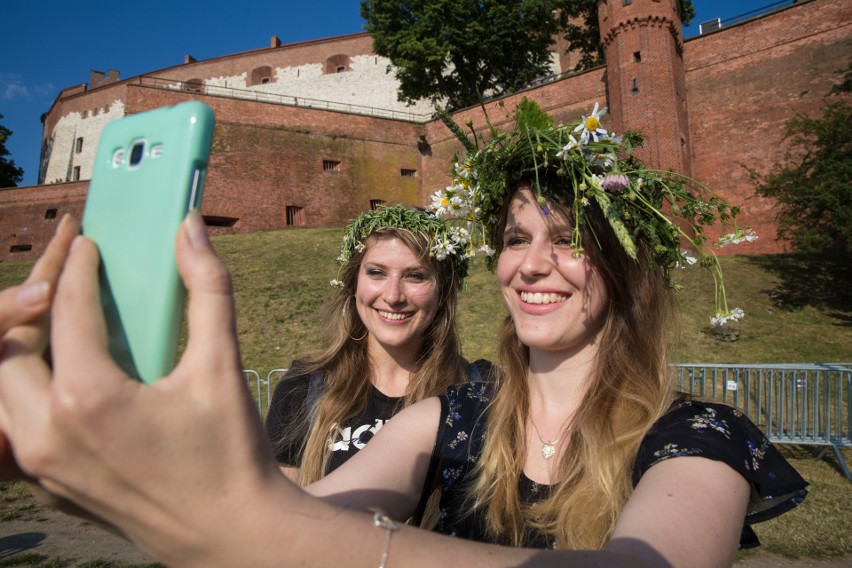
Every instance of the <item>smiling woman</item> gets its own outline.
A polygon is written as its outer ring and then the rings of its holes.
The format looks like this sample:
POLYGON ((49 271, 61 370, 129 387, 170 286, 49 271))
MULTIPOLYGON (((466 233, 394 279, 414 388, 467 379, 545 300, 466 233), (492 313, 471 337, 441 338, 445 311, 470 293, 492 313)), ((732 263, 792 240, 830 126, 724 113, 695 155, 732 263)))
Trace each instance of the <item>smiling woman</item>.
MULTIPOLYGON (((616 141, 591 141, 580 126, 555 126, 539 109, 528 107, 517 112, 515 132, 493 136, 479 153, 470 152, 467 182, 450 190, 471 197, 471 223, 499 254, 498 277, 511 314, 503 323, 498 349, 503 364, 495 379, 448 386, 443 394, 412 404, 394 416, 366 446, 342 466, 302 490, 282 477, 257 425, 257 413, 242 377, 227 271, 212 251, 199 213, 191 213, 178 234, 176 257, 190 294, 188 346, 175 372, 151 386, 131 382, 109 359, 97 291, 97 248, 64 228, 25 286, 0 293, 0 430, 8 437, 22 470, 48 488, 111 523, 163 563, 178 566, 529 566, 730 567, 739 548, 758 544, 750 525, 781 514, 803 501, 807 484, 752 423, 734 408, 677 395, 669 378, 666 343, 672 296, 667 273, 683 256, 669 217, 662 213, 700 200, 697 193, 676 188, 668 176, 620 159, 616 141), (394 522, 416 517, 433 489, 441 490, 436 533, 394 522), (47 322, 37 319, 51 302, 51 368, 44 361, 47 322), (605 190, 601 181, 612 173, 626 177, 605 190), (579 142, 569 142, 568 132, 579 132, 579 142)), ((469 243, 449 246, 447 227, 422 234, 423 223, 401 225, 379 212, 375 221, 346 231, 340 293, 331 306, 341 359, 362 363, 361 375, 353 362, 340 365, 344 372, 323 372, 321 396, 339 407, 353 406, 349 383, 373 389, 375 376, 397 363, 390 350, 369 353, 371 329, 351 305, 362 275, 387 278, 389 291, 365 295, 380 327, 402 321, 422 306, 403 298, 408 278, 426 266, 440 291, 444 284, 438 251, 469 251, 469 243), (410 235, 427 240, 407 254, 396 244, 361 270, 371 247, 410 235)), ((466 374, 441 337, 453 337, 451 303, 439 292, 437 313, 419 341, 422 364, 410 372, 408 399, 427 389, 416 375, 443 358, 455 365, 454 382, 466 374)), ((318 404, 307 445, 329 453, 343 422, 318 404)), ((701 224, 710 224, 731 206, 715 201, 700 211, 701 224)))
POLYGON ((332 280, 338 291, 327 307, 324 351, 304 361, 296 361, 276 388, 265 425, 284 473, 302 483, 311 483, 337 468, 363 448, 391 417, 402 408, 421 399, 444 391, 446 387, 488 372, 488 364, 483 361, 469 366, 461 356, 455 321, 458 291, 469 266, 465 251, 445 246, 456 233, 445 223, 420 210, 399 206, 382 207, 359 216, 346 228, 340 257, 340 279, 332 280), (435 254, 438 248, 447 252, 435 254))

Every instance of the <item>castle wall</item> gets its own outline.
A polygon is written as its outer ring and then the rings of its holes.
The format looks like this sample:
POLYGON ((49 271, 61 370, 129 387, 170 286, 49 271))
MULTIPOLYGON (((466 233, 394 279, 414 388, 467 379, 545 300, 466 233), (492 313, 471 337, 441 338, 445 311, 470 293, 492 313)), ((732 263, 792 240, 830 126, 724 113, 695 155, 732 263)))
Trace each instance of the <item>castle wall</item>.
MULTIPOLYGON (((275 47, 172 67, 152 73, 169 81, 209 80, 201 93, 145 86, 139 79, 105 82, 86 92, 85 85, 64 90, 45 118, 45 183, 67 179, 74 166, 81 165, 81 179, 91 172, 83 166, 90 162, 103 125, 113 118, 195 98, 213 106, 217 121, 203 210, 214 233, 278 229, 290 226, 340 226, 369 207, 372 200, 425 204, 433 192, 447 185, 451 157, 462 147, 439 120, 417 122, 214 95, 213 85, 243 79, 249 88, 277 88, 289 80, 295 92, 299 80, 319 99, 351 93, 373 96, 388 86, 359 80, 383 66, 371 52, 367 34, 275 47), (275 73, 273 86, 247 84, 262 79, 256 69, 275 73), (327 73, 331 67, 345 67, 344 73, 327 73), (78 156, 75 144, 82 137, 83 146, 78 156)), ((775 211, 770 201, 756 198, 744 165, 765 173, 783 156, 784 124, 799 111, 817 117, 825 104, 825 96, 850 64, 852 5, 846 0, 811 0, 682 43, 688 120, 687 160, 693 177, 742 207, 741 226, 752 226, 761 237, 757 242, 720 253, 781 252, 786 245, 775 241, 775 211)), ((35 258, 52 233, 56 221, 47 213, 55 208, 57 220, 63 212, 81 213, 87 182, 0 190, 0 259, 35 258)), ((611 69, 598 69, 562 78, 487 104, 491 123, 499 130, 508 127, 507 111, 523 96, 538 101, 557 121, 570 122, 589 112, 596 102, 607 104, 612 100, 611 69)), ((478 131, 487 128, 480 107, 461 110, 454 118, 460 124, 469 117, 478 131)), ((639 85, 656 122, 667 120, 655 105, 654 86, 639 85)), ((647 142, 657 154, 680 151, 676 139, 647 142)), ((667 52, 643 47, 643 64, 667 52)), ((633 57, 628 37, 617 57, 633 57)))
POLYGON ((793 5, 789 8, 686 41, 684 53, 686 74, 693 177, 708 185, 727 199, 743 207, 739 217, 741 226, 751 226, 761 238, 754 243, 733 248, 731 252, 765 253, 786 250, 786 245, 775 241, 775 210, 773 201, 756 197, 746 167, 764 174, 781 161, 786 147, 783 141, 785 123, 799 112, 815 117, 821 115, 830 86, 839 82, 850 63, 852 51, 852 3, 845 0, 814 0, 793 5))
POLYGON ((123 99, 127 96, 125 84, 113 84, 90 92, 77 88, 70 92, 63 92, 45 116, 43 131, 41 165, 39 180, 40 184, 74 181, 74 168, 79 167, 79 180, 90 180, 98 141, 103 129, 107 123, 125 115, 123 99), (77 151, 77 138, 82 138, 81 150, 77 151))
POLYGON ((48 186, 9 188, 0 190, 0 248, 0 260, 27 260, 37 258, 47 245, 63 215, 67 213, 81 219, 88 187, 88 182, 53 184, 48 186))
MULTIPOLYGON (((599 68, 557 80, 532 89, 528 89, 500 99, 502 106, 497 101, 486 104, 489 121, 496 130, 503 131, 512 128, 514 124, 508 113, 524 98, 534 100, 557 122, 571 122, 590 112, 596 102, 606 103, 605 68, 599 68)), ((430 144, 430 153, 423 155, 423 203, 427 203, 431 194, 447 185, 449 181, 448 175, 454 154, 463 157, 463 147, 439 119, 426 124, 425 135, 430 144)), ((481 107, 475 106, 454 114, 454 120, 462 126, 469 119, 477 132, 484 133, 487 140, 488 125, 481 107)), ((469 127, 463 126, 463 130, 470 135, 469 127)))

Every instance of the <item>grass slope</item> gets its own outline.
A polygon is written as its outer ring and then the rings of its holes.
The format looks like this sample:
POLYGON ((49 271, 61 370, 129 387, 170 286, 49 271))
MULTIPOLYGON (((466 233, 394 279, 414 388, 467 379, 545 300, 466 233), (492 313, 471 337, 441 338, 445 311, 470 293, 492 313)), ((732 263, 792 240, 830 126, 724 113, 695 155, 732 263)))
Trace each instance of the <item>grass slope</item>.
MULTIPOLYGON (((708 330, 712 306, 712 280, 706 271, 692 266, 675 274, 684 289, 678 296, 682 314, 677 331, 673 329, 675 361, 699 363, 779 363, 852 361, 852 265, 848 257, 828 256, 771 255, 722 257, 730 306, 745 309, 747 316, 738 328, 739 338, 734 342, 718 341, 708 330)), ((341 231, 323 229, 282 231, 217 237, 213 244, 233 273, 239 334, 245 368, 256 370, 263 378, 273 369, 289 366, 292 359, 313 352, 318 346, 317 324, 324 316, 322 309, 333 291, 327 282, 338 274, 335 259, 341 231)), ((802 506, 788 514, 756 527, 764 546, 746 555, 774 553, 792 557, 818 557, 852 555, 852 486, 841 474, 833 455, 815 461, 809 449, 788 446, 781 449, 811 484, 811 494, 802 506)), ((495 337, 505 313, 493 275, 478 263, 473 269, 462 296, 459 322, 466 357, 495 359, 495 337)), ((0 286, 4 287, 23 279, 32 263, 9 262, 0 264, 0 286)), ((846 461, 852 465, 852 451, 842 450, 846 461)))

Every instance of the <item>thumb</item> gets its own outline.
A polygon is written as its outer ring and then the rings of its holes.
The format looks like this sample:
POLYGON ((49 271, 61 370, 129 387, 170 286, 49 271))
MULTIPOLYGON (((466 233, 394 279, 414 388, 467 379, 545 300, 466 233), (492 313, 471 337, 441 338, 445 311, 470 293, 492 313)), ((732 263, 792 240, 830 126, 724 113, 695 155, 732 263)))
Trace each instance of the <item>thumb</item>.
POLYGON ((176 258, 179 272, 189 293, 188 314, 189 337, 185 354, 181 362, 188 359, 198 366, 201 361, 208 372, 222 373, 232 371, 242 377, 234 311, 233 291, 229 272, 212 248, 202 217, 198 211, 192 211, 187 216, 178 233, 176 248, 176 258))

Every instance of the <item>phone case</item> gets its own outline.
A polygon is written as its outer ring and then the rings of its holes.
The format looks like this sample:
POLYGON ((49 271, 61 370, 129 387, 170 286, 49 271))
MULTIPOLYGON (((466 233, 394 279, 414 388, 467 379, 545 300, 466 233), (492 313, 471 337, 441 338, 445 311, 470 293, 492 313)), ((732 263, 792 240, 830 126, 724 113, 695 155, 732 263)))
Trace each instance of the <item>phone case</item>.
POLYGON ((188 210, 200 206, 203 182, 206 174, 214 121, 213 110, 200 102, 188 102, 124 117, 107 125, 100 139, 82 222, 83 233, 97 244, 101 258, 101 296, 109 337, 109 348, 114 359, 131 376, 151 384, 174 368, 180 325, 183 315, 186 292, 178 275, 174 252, 177 231, 188 210))

